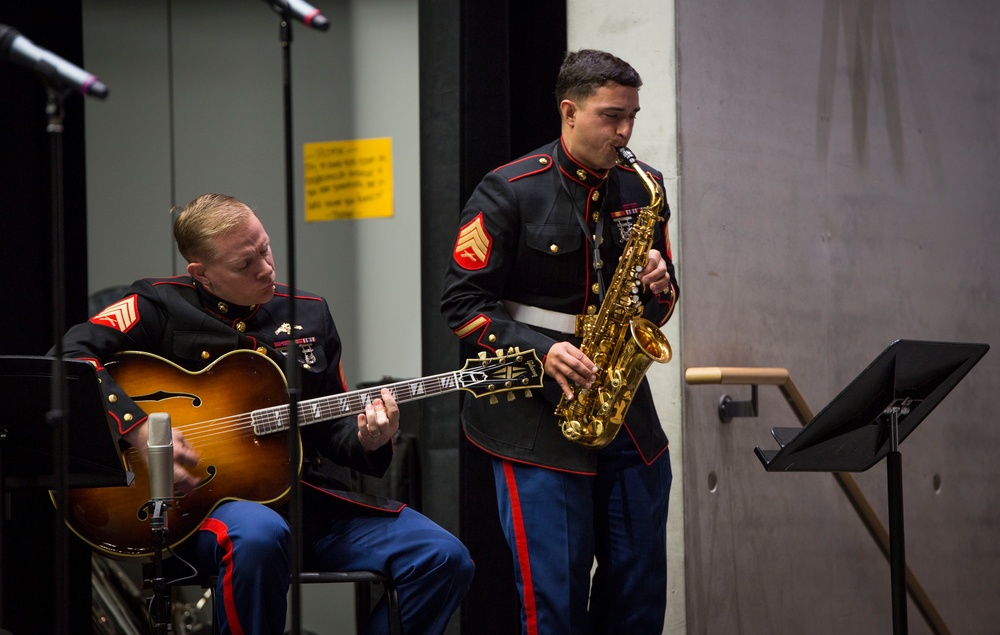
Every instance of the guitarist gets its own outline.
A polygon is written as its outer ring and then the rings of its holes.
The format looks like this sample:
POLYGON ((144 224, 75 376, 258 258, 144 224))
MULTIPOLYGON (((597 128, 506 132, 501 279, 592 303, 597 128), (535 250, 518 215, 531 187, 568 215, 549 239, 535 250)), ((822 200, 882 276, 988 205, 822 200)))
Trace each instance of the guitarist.
MULTIPOLYGON (((142 351, 156 354, 192 372, 199 372, 228 351, 253 349, 272 358, 281 369, 292 338, 296 339, 302 400, 347 391, 341 368, 341 342, 326 300, 303 292, 297 295, 295 324, 290 323, 291 298, 287 287, 277 283, 270 241, 259 219, 247 205, 229 196, 207 193, 191 201, 175 218, 174 235, 180 252, 188 262, 186 276, 137 280, 122 299, 67 332, 63 342, 65 356, 89 361, 96 366, 121 445, 137 448, 144 461, 147 457, 147 414, 116 384, 103 365, 115 352, 142 351)), ((387 469, 393 454, 391 439, 399 424, 399 410, 390 392, 385 389, 361 414, 303 427, 302 516, 303 568, 310 571, 377 570, 391 578, 397 586, 403 630, 408 633, 441 633, 470 586, 474 568, 466 547, 448 532, 405 504, 349 492, 349 468, 380 477, 387 469)), ((217 630, 222 633, 283 633, 286 622, 286 597, 289 585, 289 525, 284 514, 259 503, 237 500, 219 504, 175 553, 195 566, 201 575, 218 575, 215 593, 217 630)), ((199 483, 191 470, 201 458, 177 427, 173 428, 174 484, 178 493, 190 492, 199 483)), ((385 611, 373 615, 373 632, 389 632, 385 611)))

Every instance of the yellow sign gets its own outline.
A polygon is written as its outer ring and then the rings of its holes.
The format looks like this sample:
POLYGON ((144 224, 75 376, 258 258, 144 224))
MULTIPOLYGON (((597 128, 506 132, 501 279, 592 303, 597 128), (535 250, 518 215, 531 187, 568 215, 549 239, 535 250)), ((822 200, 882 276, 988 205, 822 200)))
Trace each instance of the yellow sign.
POLYGON ((368 139, 309 143, 304 144, 305 221, 320 221, 361 218, 391 217, 393 213, 392 164, 391 138, 368 139))

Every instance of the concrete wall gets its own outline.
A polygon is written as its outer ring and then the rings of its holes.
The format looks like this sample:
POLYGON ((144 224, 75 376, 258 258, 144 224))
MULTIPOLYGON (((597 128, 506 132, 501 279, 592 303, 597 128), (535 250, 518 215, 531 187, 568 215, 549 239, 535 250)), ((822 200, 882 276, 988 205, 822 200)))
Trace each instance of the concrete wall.
MULTIPOLYGON (((678 78, 683 263, 682 336, 684 366, 786 367, 814 411, 821 409, 883 349, 897 338, 993 343, 1000 316, 997 243, 1000 239, 1000 134, 1000 6, 995 3, 870 0, 750 3, 677 0, 678 78)), ((760 417, 721 425, 715 411, 722 393, 748 399, 750 388, 689 386, 684 389, 687 633, 886 633, 891 627, 889 566, 828 473, 766 474, 752 448, 777 449, 769 428, 798 425, 776 388, 760 388, 760 417)), ((993 350, 902 445, 907 562, 953 633, 995 633, 1000 613, 994 590, 1000 581, 998 436, 990 400, 1000 378, 1000 356, 993 350)), ((885 462, 856 476, 869 502, 888 525, 885 462)), ((910 602, 910 633, 932 632, 910 602)))

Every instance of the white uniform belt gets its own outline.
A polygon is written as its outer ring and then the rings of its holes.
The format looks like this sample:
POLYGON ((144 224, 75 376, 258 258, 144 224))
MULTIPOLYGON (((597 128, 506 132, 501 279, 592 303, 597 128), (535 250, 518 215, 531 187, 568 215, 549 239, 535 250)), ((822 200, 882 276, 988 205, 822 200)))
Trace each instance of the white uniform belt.
POLYGON ((534 326, 571 334, 575 333, 577 316, 573 314, 568 314, 544 309, 507 300, 501 300, 505 307, 514 320, 534 326))

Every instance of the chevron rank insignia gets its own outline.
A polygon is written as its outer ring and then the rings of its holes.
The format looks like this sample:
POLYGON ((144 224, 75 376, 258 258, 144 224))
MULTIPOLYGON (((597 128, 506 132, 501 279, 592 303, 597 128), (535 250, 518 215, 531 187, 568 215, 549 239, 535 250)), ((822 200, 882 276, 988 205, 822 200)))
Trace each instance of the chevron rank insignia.
POLYGON ((487 265, 492 245, 492 237, 486 232, 482 212, 477 217, 460 229, 453 253, 454 258, 458 265, 467 270, 479 270, 487 265))
POLYGON ((90 318, 90 322, 99 325, 101 325, 118 330, 123 333, 127 332, 133 325, 139 321, 139 316, 137 306, 137 295, 131 295, 109 306, 99 313, 90 318))

